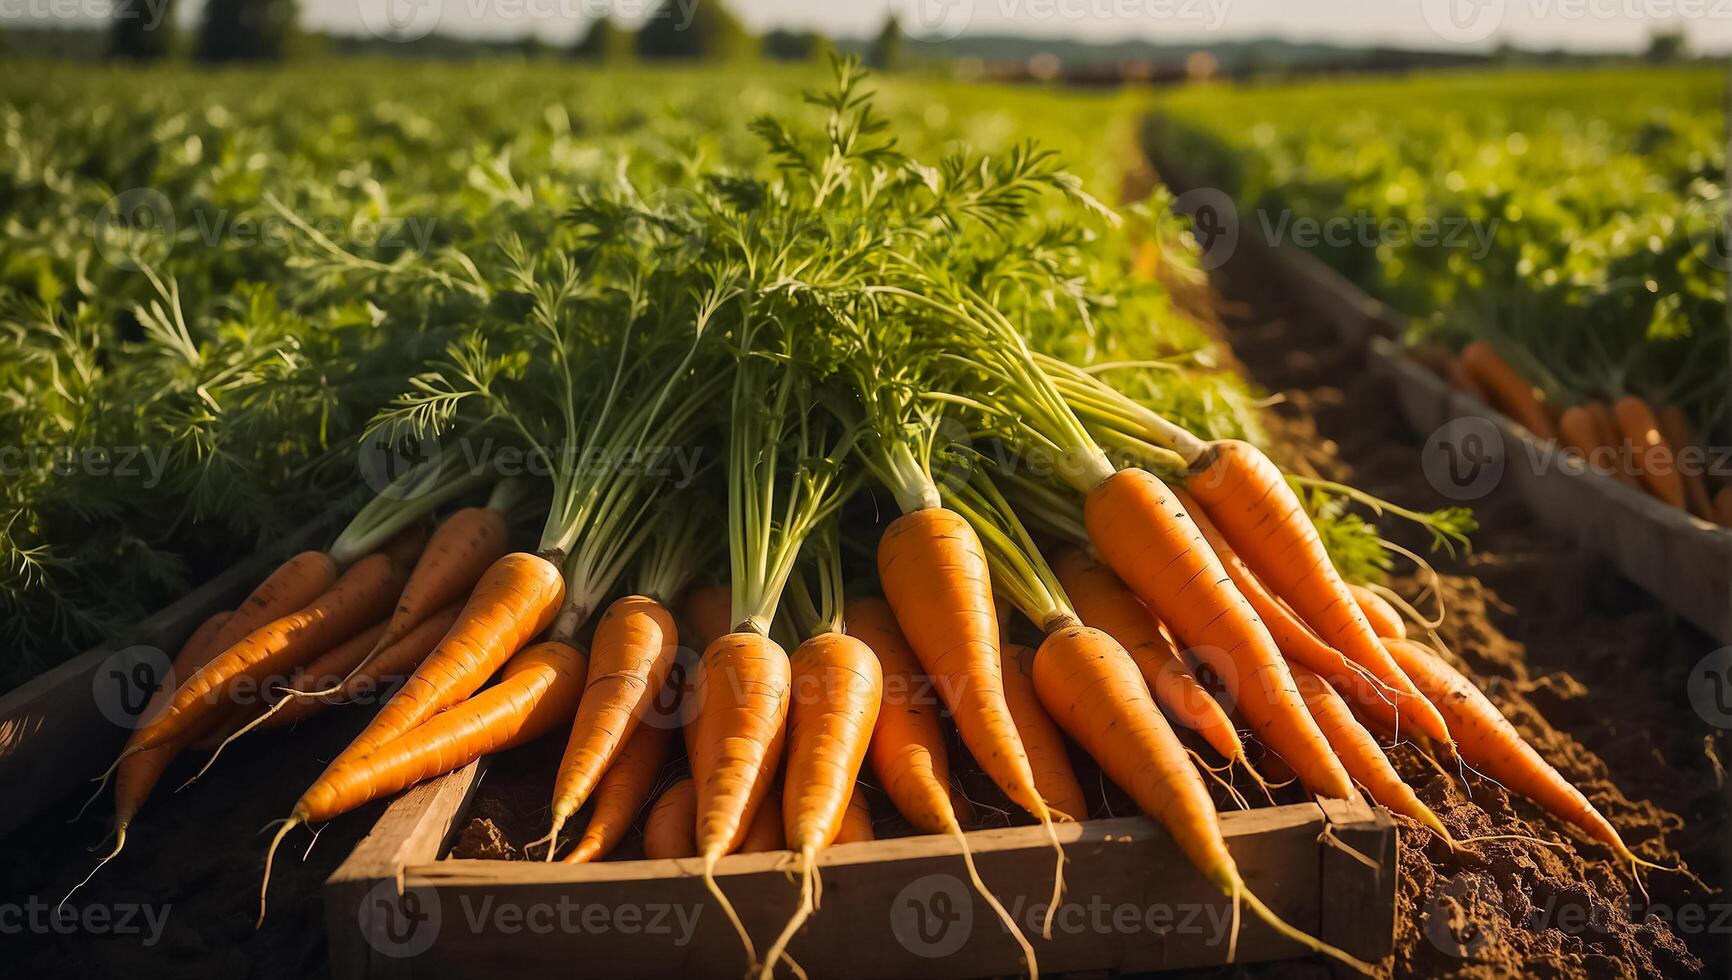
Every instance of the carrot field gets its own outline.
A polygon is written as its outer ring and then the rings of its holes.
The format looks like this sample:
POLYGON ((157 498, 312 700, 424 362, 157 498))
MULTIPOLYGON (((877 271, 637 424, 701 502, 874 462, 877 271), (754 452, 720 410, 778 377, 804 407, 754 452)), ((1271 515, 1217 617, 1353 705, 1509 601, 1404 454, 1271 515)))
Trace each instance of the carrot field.
POLYGON ((1566 467, 1574 480, 1714 550, 1732 537, 1727 307, 1725 75, 1700 69, 1625 68, 1087 89, 872 72, 844 56, 825 64, 683 67, 347 60, 224 69, 33 64, 0 80, 0 691, 0 778, 30 788, 0 819, 0 895, 17 893, 20 961, 40 975, 221 974, 243 960, 260 976, 489 975, 587 956, 627 974, 800 976, 1141 971, 1282 976, 1297 968, 1385 976, 1713 976, 1729 967, 1724 901, 1724 643, 1587 539, 1540 521, 1512 477, 1463 494, 1432 463, 1461 421, 1427 432, 1399 413, 1387 358, 1419 363, 1477 419, 1513 422, 1501 466, 1566 467), (469 902, 552 903, 598 893, 608 922, 670 902, 684 938, 564 925, 524 935, 469 902), (1373 345, 1338 327, 1294 252, 1403 317, 1373 345), (904 925, 937 878, 971 923, 953 947, 904 925), (1122 819, 1172 863, 1100 881, 1122 819), (1349 810, 1388 830, 1389 851, 1361 854, 1328 827, 1349 810), (1314 841, 1249 840, 1246 818, 1323 821, 1314 841), (1221 252, 1196 188, 1233 212, 1241 247, 1221 252), (1325 882, 1345 879, 1369 910, 1340 929, 1325 882), (1151 925, 1158 907, 1220 920, 1206 937, 1151 925), (1123 924, 1067 925, 1102 901, 1137 910, 1123 924), (120 908, 143 910, 144 933, 88 924, 120 908))

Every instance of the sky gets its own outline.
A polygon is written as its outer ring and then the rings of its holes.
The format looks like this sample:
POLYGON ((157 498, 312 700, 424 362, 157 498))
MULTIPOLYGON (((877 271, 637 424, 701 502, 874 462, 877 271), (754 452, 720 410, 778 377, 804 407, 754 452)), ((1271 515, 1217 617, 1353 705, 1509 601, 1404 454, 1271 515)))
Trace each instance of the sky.
MULTIPOLYGON (((1653 29, 1683 28, 1696 51, 1732 52, 1732 0, 726 0, 755 31, 782 27, 818 30, 841 38, 873 35, 893 10, 911 35, 944 37, 1005 33, 1099 41, 1140 38, 1181 42, 1277 36, 1289 39, 1434 49, 1483 50, 1504 42, 1530 47, 1633 51, 1641 49, 1653 29)), ((348 33, 423 35, 431 31, 478 37, 520 37, 530 32, 559 44, 577 37, 586 21, 612 9, 625 23, 640 21, 661 0, 300 0, 303 22, 310 27, 348 33)), ((13 4, 25 9, 96 11, 114 0, 0 0, 0 12, 13 4)), ((181 17, 190 19, 198 1, 177 0, 181 17)), ((672 0, 681 11, 710 0, 672 0)))

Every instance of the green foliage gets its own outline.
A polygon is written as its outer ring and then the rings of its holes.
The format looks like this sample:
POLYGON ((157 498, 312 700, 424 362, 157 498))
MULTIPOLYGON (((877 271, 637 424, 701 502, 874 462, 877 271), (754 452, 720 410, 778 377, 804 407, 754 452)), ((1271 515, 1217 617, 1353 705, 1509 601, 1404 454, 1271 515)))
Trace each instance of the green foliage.
POLYGON ((634 54, 636 39, 632 31, 620 25, 611 17, 603 16, 592 21, 571 53, 576 60, 616 63, 630 59, 634 54))
POLYGON ((140 61, 156 60, 169 56, 173 51, 176 39, 175 5, 167 0, 121 0, 115 4, 110 26, 111 54, 116 57, 140 61))
POLYGON ((732 60, 750 57, 757 52, 757 40, 722 0, 664 0, 636 34, 636 54, 644 59, 715 60, 732 60))
POLYGON ((903 53, 906 38, 895 15, 891 14, 887 18, 879 33, 871 43, 869 62, 874 68, 883 71, 893 71, 902 67, 903 53))

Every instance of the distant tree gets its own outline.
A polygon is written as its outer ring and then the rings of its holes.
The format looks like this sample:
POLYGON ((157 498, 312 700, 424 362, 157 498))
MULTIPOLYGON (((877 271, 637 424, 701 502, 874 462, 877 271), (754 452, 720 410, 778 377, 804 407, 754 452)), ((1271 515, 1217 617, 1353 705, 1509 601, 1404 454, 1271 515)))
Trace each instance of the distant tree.
POLYGON ((633 54, 635 40, 633 32, 621 26, 610 17, 605 16, 594 20, 572 50, 573 57, 580 60, 610 62, 628 60, 633 54))
POLYGON ((110 35, 110 54, 115 57, 137 60, 156 60, 168 56, 173 49, 175 37, 172 0, 119 0, 115 4, 110 35))
POLYGON ((896 16, 890 14, 880 32, 871 44, 868 56, 868 64, 881 71, 892 71, 901 66, 903 55, 904 36, 896 16))
POLYGON ((294 0, 207 0, 197 47, 198 59, 209 62, 280 60, 289 53, 295 33, 298 6, 294 0))
POLYGON ((696 59, 719 60, 749 57, 757 52, 757 41, 721 0, 664 0, 637 33, 635 52, 641 57, 651 59, 696 59))
POLYGON ((803 32, 775 29, 765 34, 762 44, 764 54, 771 59, 783 61, 822 61, 827 59, 833 49, 827 37, 817 32, 803 32))
POLYGON ((1650 33, 1649 43, 1645 56, 1648 61, 1656 63, 1668 63, 1683 60, 1687 53, 1687 38, 1683 30, 1669 30, 1650 33))

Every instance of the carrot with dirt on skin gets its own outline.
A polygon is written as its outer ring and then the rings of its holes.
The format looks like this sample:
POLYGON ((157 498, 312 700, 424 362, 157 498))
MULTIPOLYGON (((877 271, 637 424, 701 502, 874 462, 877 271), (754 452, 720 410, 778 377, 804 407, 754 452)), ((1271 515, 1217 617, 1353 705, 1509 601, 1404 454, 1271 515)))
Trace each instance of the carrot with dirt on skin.
POLYGON ((1088 557, 1080 548, 1066 547, 1057 553, 1052 564, 1061 584, 1083 623, 1107 632, 1131 654, 1158 704, 1176 721, 1201 736, 1222 758, 1248 765, 1244 747, 1230 718, 1181 660, 1172 642, 1146 607, 1110 569, 1088 557))
POLYGON ((1705 455, 1686 413, 1676 405, 1666 405, 1660 409, 1657 419, 1661 436, 1669 444, 1682 483, 1688 511, 1698 517, 1708 520, 1714 520, 1714 509, 1703 471, 1705 455))
POLYGON ((1071 762, 1065 738, 1041 705, 1033 687, 1032 666, 1035 650, 1016 644, 1005 644, 1000 651, 1006 696, 1012 718, 1029 756, 1037 790, 1058 818, 1073 821, 1087 820, 1089 811, 1086 799, 1071 762))
POLYGON ((883 674, 878 658, 864 642, 843 632, 844 596, 840 548, 833 521, 812 537, 818 583, 818 600, 814 602, 804 577, 795 575, 791 589, 796 622, 809 634, 791 656, 791 696, 781 813, 784 846, 796 853, 793 870, 801 876, 800 904, 766 955, 761 977, 769 980, 789 942, 816 909, 820 886, 816 864, 818 850, 829 846, 839 834, 868 749, 883 697, 883 674))
POLYGON ((1485 340, 1474 340, 1463 347, 1460 356, 1463 367, 1487 392, 1492 405, 1525 427, 1537 438, 1543 441, 1556 438, 1556 432, 1545 406, 1546 397, 1544 392, 1524 378, 1485 340))
POLYGON ((1675 451, 1660 430, 1659 422, 1651 406, 1641 397, 1626 394, 1613 402, 1612 409, 1620 439, 1633 447, 1634 468, 1641 484, 1651 496, 1671 506, 1687 510, 1687 500, 1683 477, 1678 469, 1675 451))
MULTIPOLYGON (((1399 704, 1408 722, 1435 740, 1447 742, 1448 734, 1440 716, 1418 693, 1384 649, 1331 560, 1319 534, 1299 498, 1277 466, 1257 448, 1239 440, 1219 440, 1208 444, 1190 463, 1184 490, 1175 494, 1200 527, 1206 520, 1269 593, 1283 601, 1322 642, 1369 673, 1382 688, 1407 695, 1399 704)), ((1312 666, 1334 684, 1361 700, 1368 696, 1365 686, 1332 667, 1312 666)), ((1252 600, 1259 617, 1269 610, 1252 600)), ((1241 579, 1234 583, 1242 593, 1246 587, 1241 579)))
POLYGON ((868 749, 868 761, 883 791, 908 824, 925 833, 950 835, 958 844, 970 883, 1019 945, 1032 975, 1039 971, 1033 950, 1017 923, 980 878, 959 813, 962 809, 949 783, 948 751, 940 713, 940 701, 887 603, 880 599, 860 597, 848 600, 844 608, 845 629, 866 644, 878 658, 883 676, 883 697, 868 749))
POLYGON ((688 777, 674 782, 658 797, 646 819, 643 834, 643 850, 646 858, 655 859, 688 858, 698 856, 695 834, 696 812, 696 794, 694 781, 688 777))
POLYGON ((1516 729, 1473 683, 1425 646, 1406 640, 1389 640, 1390 652, 1446 717, 1455 736, 1454 749, 1461 760, 1483 776, 1528 799, 1610 849, 1634 866, 1676 871, 1638 857, 1625 844, 1610 822, 1518 733, 1516 729))
POLYGON ((1413 819, 1434 832, 1453 850, 1459 845, 1437 815, 1422 802, 1394 768, 1376 740, 1354 716, 1347 704, 1325 679, 1301 666, 1292 665, 1295 683, 1320 728, 1353 778, 1366 789, 1373 800, 1395 812, 1413 819))
MULTIPOLYGON (((114 847, 79 884, 69 891, 67 898, 117 856, 124 847, 127 830, 171 762, 189 744, 190 734, 155 748, 124 756, 113 772, 115 813, 113 832, 115 839, 114 847)), ((215 638, 234 614, 233 610, 217 612, 205 620, 188 638, 157 685, 141 717, 148 718, 163 708, 177 686, 176 679, 197 670, 220 651, 214 645, 215 638)), ((106 786, 106 780, 92 795, 86 806, 100 796, 106 786)))
POLYGON ((1391 638, 1406 639, 1406 624, 1400 614, 1388 600, 1368 586, 1349 582, 1348 589, 1378 638, 1387 639, 1391 638))
POLYGON ((672 737, 671 729, 654 724, 640 724, 632 732, 597 786, 592 798, 593 805, 588 825, 573 849, 562 860, 566 863, 583 863, 601 859, 611 852, 625 836, 639 811, 650 797, 660 776, 672 737))
POLYGON ((295 804, 293 811, 274 836, 267 856, 260 896, 260 923, 264 917, 264 900, 275 850, 287 833, 297 825, 324 822, 381 797, 391 795, 417 783, 457 769, 480 758, 529 742, 565 723, 574 712, 585 680, 586 656, 569 642, 547 641, 521 651, 505 667, 497 684, 454 706, 365 757, 328 774, 295 804))

